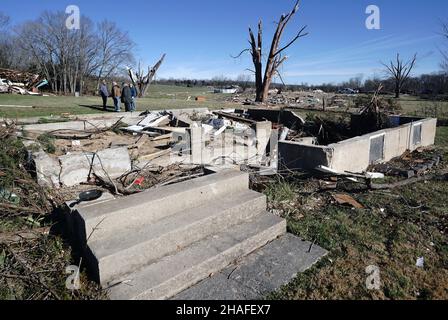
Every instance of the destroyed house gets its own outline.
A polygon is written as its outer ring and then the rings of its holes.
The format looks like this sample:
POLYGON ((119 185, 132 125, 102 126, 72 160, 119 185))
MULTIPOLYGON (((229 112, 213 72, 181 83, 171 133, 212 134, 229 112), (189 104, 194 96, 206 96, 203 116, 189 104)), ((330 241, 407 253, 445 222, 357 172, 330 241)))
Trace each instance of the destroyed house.
POLYGON ((299 142, 283 140, 279 142, 279 166, 293 170, 311 170, 315 169, 319 166, 323 166, 338 172, 361 172, 366 171, 369 166, 375 164, 389 161, 394 158, 400 156, 407 151, 413 151, 421 147, 425 147, 433 145, 435 141, 437 119, 429 118, 428 119, 399 116, 389 116, 391 127, 327 145, 315 145, 313 139, 303 139, 299 142))

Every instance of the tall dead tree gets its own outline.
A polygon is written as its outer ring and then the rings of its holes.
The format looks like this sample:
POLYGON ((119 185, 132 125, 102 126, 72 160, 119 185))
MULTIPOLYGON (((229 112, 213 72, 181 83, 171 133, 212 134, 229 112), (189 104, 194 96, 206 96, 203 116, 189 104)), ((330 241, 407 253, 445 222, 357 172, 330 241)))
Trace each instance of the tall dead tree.
MULTIPOLYGON (((448 73, 448 48, 447 46, 445 50, 440 50, 440 51, 442 55, 442 59, 441 66, 443 70, 447 75, 448 73)), ((446 39, 444 40, 448 40, 448 22, 442 24, 442 36, 446 39)))
POLYGON ((413 58, 405 62, 401 59, 399 54, 397 54, 396 61, 391 61, 390 64, 382 63, 386 68, 386 71, 390 77, 394 78, 395 84, 395 98, 400 98, 401 90, 402 92, 403 87, 409 78, 411 72, 415 66, 417 58, 417 54, 414 55, 413 58))
POLYGON ((249 41, 251 48, 242 51, 237 57, 241 56, 245 52, 249 51, 251 54, 255 70, 250 70, 255 74, 256 92, 256 102, 265 102, 268 97, 268 92, 274 76, 277 76, 281 78, 279 71, 280 66, 286 61, 287 57, 283 55, 284 51, 300 38, 305 36, 309 33, 305 33, 306 26, 302 28, 292 40, 284 46, 280 47, 281 39, 287 25, 299 9, 301 0, 298 0, 291 12, 282 15, 277 24, 277 28, 272 40, 270 50, 268 55, 266 58, 266 67, 263 75, 263 41, 262 20, 258 24, 258 33, 256 38, 253 31, 250 27, 249 30, 249 41))
POLYGON ((137 88, 138 93, 138 97, 141 98, 145 96, 148 89, 153 80, 156 73, 162 64, 165 58, 166 54, 163 54, 159 61, 152 67, 148 67, 148 74, 144 75, 142 70, 139 65, 137 72, 135 74, 131 68, 128 69, 129 76, 135 88, 137 88))

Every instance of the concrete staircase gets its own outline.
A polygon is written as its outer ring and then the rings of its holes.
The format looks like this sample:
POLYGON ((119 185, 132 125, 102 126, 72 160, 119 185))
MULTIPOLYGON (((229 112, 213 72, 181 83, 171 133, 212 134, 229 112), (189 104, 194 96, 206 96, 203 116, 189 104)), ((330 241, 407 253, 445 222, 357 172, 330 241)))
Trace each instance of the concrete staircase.
POLYGON ((286 233, 286 221, 266 212, 266 199, 264 195, 248 190, 248 174, 230 169, 181 183, 163 187, 123 198, 90 204, 79 205, 69 216, 69 223, 76 242, 81 249, 94 275, 104 288, 109 288, 111 299, 168 299, 253 252, 286 233))

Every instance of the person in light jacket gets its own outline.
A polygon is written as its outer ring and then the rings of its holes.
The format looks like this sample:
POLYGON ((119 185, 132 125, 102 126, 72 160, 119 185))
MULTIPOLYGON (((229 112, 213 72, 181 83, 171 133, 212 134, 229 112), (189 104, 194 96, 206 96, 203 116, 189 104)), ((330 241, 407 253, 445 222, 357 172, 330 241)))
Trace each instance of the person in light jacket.
POLYGON ((119 85, 115 82, 113 82, 113 86, 111 91, 111 95, 112 97, 114 102, 115 112, 120 112, 121 107, 120 102, 121 94, 121 89, 119 85))

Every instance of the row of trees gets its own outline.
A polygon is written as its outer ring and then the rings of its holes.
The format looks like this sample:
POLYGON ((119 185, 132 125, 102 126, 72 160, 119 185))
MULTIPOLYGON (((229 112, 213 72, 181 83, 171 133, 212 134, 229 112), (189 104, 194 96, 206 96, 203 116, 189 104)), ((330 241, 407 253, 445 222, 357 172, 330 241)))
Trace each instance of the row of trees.
MULTIPOLYGON (((65 24, 67 17, 64 12, 45 12, 37 19, 12 28, 8 17, 0 12, 0 67, 24 70, 39 73, 47 78, 53 91, 64 94, 84 91, 85 80, 94 78, 98 84, 100 79, 127 74, 121 71, 135 63, 133 54, 134 44, 126 32, 121 31, 114 22, 104 21, 95 25, 88 17, 82 17, 80 30, 69 30, 65 24)), ((272 82, 274 78, 278 78, 283 82, 279 69, 287 58, 284 52, 300 38, 307 35, 304 27, 298 30, 297 35, 284 45, 280 45, 286 27, 300 9, 300 0, 296 0, 293 10, 279 18, 268 54, 262 52, 263 44, 263 33, 261 20, 256 34, 249 28, 249 48, 241 52, 250 52, 254 65, 253 76, 242 75, 234 81, 221 77, 209 80, 168 80, 164 82, 191 86, 202 85, 222 86, 236 83, 244 89, 251 87, 256 88, 256 99, 261 102, 265 100, 270 88, 283 86, 272 82)), ((405 62, 399 55, 389 63, 383 63, 387 77, 382 81, 387 91, 394 92, 397 98, 403 90, 418 93, 447 94, 446 88, 448 69, 448 47, 440 50, 443 58, 441 66, 445 73, 411 78, 411 73, 417 61, 416 56, 405 62)), ((341 87, 357 88, 366 91, 375 91, 380 81, 376 78, 364 81, 361 75, 339 85, 323 85, 318 87, 326 91, 334 91, 341 87)), ((442 34, 448 41, 448 24, 443 24, 442 34)))
POLYGON ((7 16, 0 13, 0 67, 32 71, 40 74, 48 80, 52 91, 62 94, 78 92, 83 92, 86 79, 95 79, 98 83, 100 79, 122 74, 122 70, 127 66, 134 64, 135 60, 133 54, 134 44, 127 33, 120 30, 116 24, 107 20, 97 24, 93 23, 90 19, 85 16, 81 17, 80 30, 69 30, 66 26, 67 15, 63 12, 43 12, 36 21, 31 21, 12 27, 7 16))
MULTIPOLYGON (((376 91, 381 83, 383 86, 383 93, 388 93, 395 94, 396 83, 394 78, 383 78, 376 76, 365 79, 361 76, 357 76, 345 82, 339 83, 326 83, 319 85, 312 85, 305 83, 298 85, 285 85, 281 83, 272 83, 271 88, 279 88, 296 91, 303 90, 307 91, 319 89, 328 92, 336 92, 341 89, 346 88, 350 88, 357 89, 364 93, 372 93, 376 91)), ((424 74, 417 77, 409 77, 400 93, 407 93, 417 95, 433 96, 448 95, 448 74, 444 72, 440 72, 432 74, 424 74)), ((252 76, 242 74, 234 79, 222 76, 218 76, 208 80, 204 79, 159 79, 157 83, 161 84, 190 87, 202 87, 206 86, 215 87, 222 87, 232 85, 236 85, 240 87, 244 90, 250 89, 255 90, 255 83, 252 76)))

